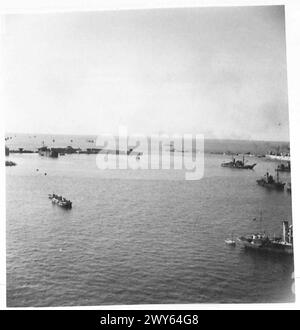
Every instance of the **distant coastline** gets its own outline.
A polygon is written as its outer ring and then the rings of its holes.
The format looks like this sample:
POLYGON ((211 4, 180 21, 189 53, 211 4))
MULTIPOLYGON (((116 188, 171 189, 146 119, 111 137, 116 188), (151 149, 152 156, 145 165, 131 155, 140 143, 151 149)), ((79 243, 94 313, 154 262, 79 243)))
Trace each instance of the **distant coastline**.
MULTIPOLYGON (((16 152, 23 153, 33 153, 38 152, 38 148, 44 145, 48 146, 50 148, 73 148, 75 153, 80 150, 94 149, 94 152, 97 148, 97 135, 85 135, 49 134, 36 134, 14 133, 7 133, 5 136, 5 145, 10 149, 12 153, 16 152)), ((287 141, 269 141, 247 140, 223 139, 216 139, 206 138, 204 144, 204 153, 232 155, 243 154, 255 156, 263 156, 270 152, 281 152, 285 153, 289 152, 290 143, 287 141)))

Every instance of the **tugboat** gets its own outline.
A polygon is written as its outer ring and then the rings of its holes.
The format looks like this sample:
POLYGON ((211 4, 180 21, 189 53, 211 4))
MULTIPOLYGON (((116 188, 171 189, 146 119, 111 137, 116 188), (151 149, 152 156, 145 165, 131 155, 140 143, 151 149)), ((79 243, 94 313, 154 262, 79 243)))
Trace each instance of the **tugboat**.
POLYGON ((66 209, 71 209, 72 207, 72 202, 61 196, 55 195, 57 194, 50 194, 48 195, 49 199, 51 199, 53 204, 56 204, 66 209))
POLYGON ((251 169, 251 170, 257 165, 255 164, 247 165, 246 166, 244 157, 243 155, 243 160, 235 160, 235 158, 230 162, 225 162, 221 164, 222 167, 226 167, 238 169, 251 169))
POLYGON ((267 188, 279 190, 284 190, 285 183, 279 181, 279 174, 277 171, 277 177, 276 182, 273 177, 273 176, 268 173, 270 172, 267 172, 263 178, 257 180, 258 185, 260 185, 267 188))
POLYGON ((277 252, 287 254, 293 254, 293 226, 288 224, 288 221, 283 221, 282 224, 283 228, 283 232, 282 237, 275 237, 271 238, 265 233, 260 233, 252 234, 238 238, 238 241, 243 244, 244 248, 255 249, 258 251, 277 252))
POLYGON ((282 163, 283 164, 278 165, 276 169, 277 172, 290 172, 291 170, 290 161, 289 163, 288 161, 286 165, 282 163))

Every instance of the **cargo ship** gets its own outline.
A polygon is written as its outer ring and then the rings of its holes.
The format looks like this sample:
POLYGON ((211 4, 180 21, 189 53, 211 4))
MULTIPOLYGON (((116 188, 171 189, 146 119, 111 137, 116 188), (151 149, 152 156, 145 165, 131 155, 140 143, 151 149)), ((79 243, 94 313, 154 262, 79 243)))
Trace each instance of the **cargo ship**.
POLYGON ((234 157, 231 162, 225 162, 221 164, 222 167, 226 167, 238 169, 253 169, 256 165, 257 164, 246 165, 244 157, 243 158, 242 160, 236 160, 234 157))
POLYGON ((254 249, 258 251, 262 251, 275 252, 287 254, 293 254, 293 226, 289 225, 288 221, 282 221, 282 237, 275 237, 271 238, 264 233, 260 233, 252 234, 238 238, 238 242, 242 244, 245 248, 250 249, 254 249))

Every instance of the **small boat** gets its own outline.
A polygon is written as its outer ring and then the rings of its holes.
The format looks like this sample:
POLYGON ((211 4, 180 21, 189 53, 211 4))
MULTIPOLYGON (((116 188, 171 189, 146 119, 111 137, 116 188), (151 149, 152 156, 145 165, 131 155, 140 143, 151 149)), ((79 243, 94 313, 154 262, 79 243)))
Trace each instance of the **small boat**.
POLYGON ((226 239, 225 242, 227 245, 235 246, 236 244, 236 242, 233 237, 233 235, 232 233, 231 238, 226 239))
POLYGON ((231 239, 226 239, 225 242, 227 245, 235 246, 236 245, 236 241, 231 239))
POLYGON ((279 172, 291 172, 291 169, 290 162, 287 162, 286 166, 285 164, 281 164, 277 166, 276 171, 279 172))
POLYGON ((16 166, 17 164, 15 162, 11 161, 5 161, 5 166, 16 166))
POLYGON ((72 207, 72 202, 61 196, 59 196, 55 194, 49 194, 48 197, 53 202, 51 203, 56 204, 62 207, 67 209, 71 209, 72 207))

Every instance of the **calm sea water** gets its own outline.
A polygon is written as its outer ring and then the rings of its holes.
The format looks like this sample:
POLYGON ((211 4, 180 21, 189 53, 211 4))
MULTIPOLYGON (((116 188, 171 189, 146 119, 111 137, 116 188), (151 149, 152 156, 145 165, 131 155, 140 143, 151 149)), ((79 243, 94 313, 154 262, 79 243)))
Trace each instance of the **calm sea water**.
MULTIPOLYGON (((190 303, 245 303, 286 302, 295 301, 291 289, 292 283, 293 259, 285 256, 248 252, 239 246, 232 248, 224 244, 224 238, 253 232, 260 229, 260 222, 251 220, 263 212, 263 227, 267 232, 281 234, 281 221, 285 219, 292 221, 291 208, 291 196, 286 192, 268 191, 256 184, 256 180, 267 170, 273 171, 277 163, 249 156, 248 161, 258 163, 254 171, 239 171, 220 167, 220 163, 229 158, 221 155, 205 154, 205 177, 198 181, 182 181, 182 173, 163 170, 147 171, 100 171, 96 165, 96 155, 68 155, 55 159, 45 158, 35 154, 12 154, 7 158, 14 161, 19 165, 6 168, 7 214, 7 306, 62 306, 85 305, 135 304, 190 303), (65 210, 51 203, 47 196, 54 191, 74 201, 72 210, 65 210)), ((290 182, 290 174, 281 174, 282 181, 290 182)), ((246 144, 247 150, 252 146, 246 144)))

